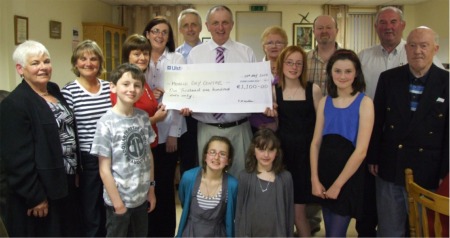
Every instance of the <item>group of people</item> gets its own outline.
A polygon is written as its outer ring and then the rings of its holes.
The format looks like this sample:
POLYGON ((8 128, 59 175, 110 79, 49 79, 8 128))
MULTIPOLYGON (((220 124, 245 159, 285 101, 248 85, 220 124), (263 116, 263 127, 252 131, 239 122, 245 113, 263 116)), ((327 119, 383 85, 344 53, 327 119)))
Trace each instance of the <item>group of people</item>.
POLYGON ((146 236, 171 237, 175 236, 176 222, 174 178, 178 160, 182 174, 178 192, 183 209, 176 236, 294 236, 309 236, 320 228, 321 209, 327 236, 345 236, 351 218, 357 218, 356 229, 360 236, 407 236, 407 204, 405 197, 404 168, 413 168, 416 182, 428 189, 436 189, 448 172, 449 149, 448 130, 448 74, 434 56, 439 48, 436 33, 426 26, 412 29, 405 42, 401 37, 405 26, 402 10, 394 7, 383 7, 376 15, 375 28, 381 43, 357 54, 351 50, 341 48, 335 40, 338 32, 336 21, 330 16, 323 15, 315 18, 313 30, 317 44, 314 50, 306 52, 299 46, 288 46, 286 33, 281 27, 268 27, 261 36, 261 43, 273 75, 273 106, 260 113, 222 113, 199 113, 186 108, 179 111, 166 109, 162 102, 164 94, 164 71, 166 64, 231 63, 257 61, 251 48, 229 38, 234 25, 232 10, 219 4, 207 11, 205 24, 213 39, 203 44, 199 38, 202 25, 200 14, 192 8, 181 11, 177 24, 186 41, 176 49, 173 30, 167 19, 159 16, 151 20, 141 34, 133 34, 124 41, 122 50, 123 64, 112 71, 107 82, 98 78, 103 72, 103 52, 93 40, 82 41, 74 50, 71 61, 76 78, 61 89, 51 81, 52 66, 48 50, 38 41, 26 41, 17 47, 13 55, 17 71, 23 80, 2 102, 0 108, 0 139, 2 166, 6 170, 8 190, 5 209, 1 208, 9 234, 13 236, 146 236))

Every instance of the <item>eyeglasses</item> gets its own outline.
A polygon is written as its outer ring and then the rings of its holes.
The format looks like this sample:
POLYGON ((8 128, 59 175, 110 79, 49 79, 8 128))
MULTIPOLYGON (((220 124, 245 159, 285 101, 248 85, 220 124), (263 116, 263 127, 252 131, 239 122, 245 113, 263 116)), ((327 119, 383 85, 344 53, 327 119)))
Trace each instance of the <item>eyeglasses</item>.
POLYGON ((278 47, 282 47, 286 44, 282 42, 273 42, 271 41, 266 43, 263 45, 272 47, 274 46, 278 47))
POLYGON ((162 34, 160 35, 164 36, 168 35, 168 32, 164 30, 165 31, 161 31, 158 29, 153 29, 149 31, 154 35, 157 35, 162 34))
POLYGON ((215 157, 214 158, 218 155, 219 155, 219 158, 222 159, 227 159, 228 156, 226 152, 220 151, 222 152, 218 152, 214 150, 211 150, 207 152, 207 155, 211 157, 215 157))
POLYGON ((303 66, 303 62, 297 62, 295 63, 291 61, 285 61, 284 63, 289 66, 291 67, 295 65, 297 67, 301 67, 303 66))

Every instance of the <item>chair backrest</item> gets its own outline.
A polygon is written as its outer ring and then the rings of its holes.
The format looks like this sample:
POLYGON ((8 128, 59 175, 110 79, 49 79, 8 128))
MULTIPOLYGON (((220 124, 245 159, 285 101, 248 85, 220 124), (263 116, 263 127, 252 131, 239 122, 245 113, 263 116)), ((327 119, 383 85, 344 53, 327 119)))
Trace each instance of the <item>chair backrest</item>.
POLYGON ((5 226, 1 217, 0 218, 0 237, 9 237, 7 230, 5 226))
POLYGON ((406 169, 405 174, 406 188, 408 195, 409 215, 410 237, 430 237, 430 228, 436 237, 442 237, 443 227, 441 223, 441 215, 449 216, 449 198, 435 193, 423 188, 414 182, 413 175, 413 171, 410 169, 406 169), (428 215, 431 215, 434 221, 431 225, 429 223, 428 215))

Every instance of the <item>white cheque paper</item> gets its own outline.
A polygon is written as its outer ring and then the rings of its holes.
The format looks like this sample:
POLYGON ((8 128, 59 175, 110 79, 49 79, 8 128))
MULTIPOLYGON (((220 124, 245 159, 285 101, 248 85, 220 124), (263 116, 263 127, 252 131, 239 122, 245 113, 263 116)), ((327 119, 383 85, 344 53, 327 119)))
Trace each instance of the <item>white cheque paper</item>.
POLYGON ((177 109, 188 108, 194 112, 201 112, 241 113, 264 112, 267 107, 272 108, 272 90, 271 83, 273 79, 270 67, 270 63, 267 61, 255 63, 193 64, 167 65, 164 77, 164 86, 165 92, 163 98, 163 104, 165 104, 167 109, 177 109))

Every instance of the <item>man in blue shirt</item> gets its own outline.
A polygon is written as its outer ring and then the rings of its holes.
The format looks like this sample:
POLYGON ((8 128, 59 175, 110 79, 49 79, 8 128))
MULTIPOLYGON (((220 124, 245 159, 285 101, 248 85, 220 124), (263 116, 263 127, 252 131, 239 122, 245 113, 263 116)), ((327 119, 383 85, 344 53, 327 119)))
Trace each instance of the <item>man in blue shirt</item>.
POLYGON ((202 31, 202 21, 200 15, 197 10, 189 8, 182 11, 179 16, 178 19, 179 32, 183 35, 184 39, 184 43, 177 48, 176 51, 182 54, 186 61, 188 55, 192 48, 202 43, 199 37, 200 32, 202 31))
MULTIPOLYGON (((202 43, 200 40, 199 35, 202 29, 202 23, 200 15, 197 10, 189 8, 184 10, 179 15, 178 20, 179 32, 184 36, 184 43, 177 48, 176 51, 182 54, 185 61, 192 48, 202 43)), ((190 169, 198 166, 197 137, 197 120, 190 116, 186 116, 187 130, 180 138, 180 178, 184 172, 190 169)))

